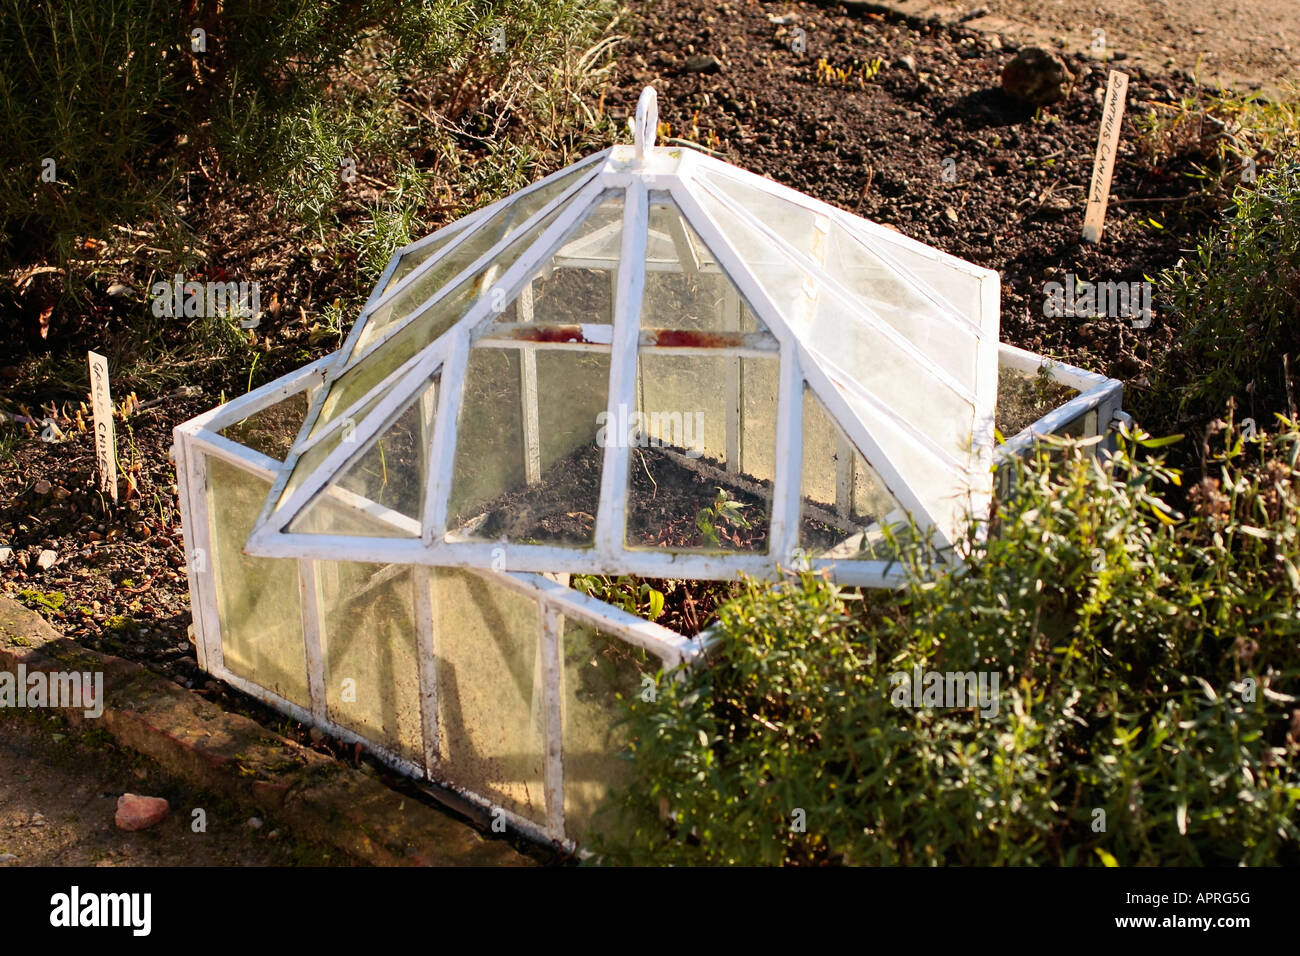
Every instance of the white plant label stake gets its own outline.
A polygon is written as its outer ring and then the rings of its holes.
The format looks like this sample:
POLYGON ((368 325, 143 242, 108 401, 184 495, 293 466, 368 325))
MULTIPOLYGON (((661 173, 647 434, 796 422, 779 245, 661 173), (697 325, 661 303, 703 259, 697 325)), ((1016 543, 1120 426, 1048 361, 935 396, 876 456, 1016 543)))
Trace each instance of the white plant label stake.
POLYGON ((91 393, 96 455, 102 490, 109 492, 114 502, 118 501, 113 413, 107 359, 91 350, 88 354, 91 386, 91 393))
POLYGON ((1112 178, 1117 145, 1120 133, 1125 106, 1129 75, 1120 71, 1111 71, 1104 101, 1102 119, 1083 228, 1083 240, 1096 244, 1101 238, 1112 178))

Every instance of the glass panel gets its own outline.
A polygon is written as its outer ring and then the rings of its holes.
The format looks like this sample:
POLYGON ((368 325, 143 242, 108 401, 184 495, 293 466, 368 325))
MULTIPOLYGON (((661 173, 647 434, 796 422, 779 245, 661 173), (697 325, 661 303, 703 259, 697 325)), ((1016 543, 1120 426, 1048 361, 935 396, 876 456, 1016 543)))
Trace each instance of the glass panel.
POLYGON ((715 332, 732 331, 766 331, 741 299, 730 279, 722 274, 712 253, 665 193, 651 193, 645 284, 640 321, 642 328, 653 328, 715 332))
POLYGON ((518 348, 477 347, 471 350, 459 420, 456 456, 447 523, 453 537, 533 543, 589 544, 593 541, 603 458, 598 439, 606 407, 610 363, 608 350, 531 349, 525 342, 518 348))
POLYGON ((234 673, 301 706, 309 707, 304 638, 300 610, 298 561, 247 557, 242 550, 269 490, 269 482, 211 455, 205 458, 212 555, 211 560, 225 666, 234 673))
POLYGON ((969 390, 974 391, 978 337, 966 323, 942 309, 863 243, 837 224, 831 224, 828 232, 826 255, 823 265, 830 278, 840 284, 852 297, 893 328, 969 390))
POLYGON ((876 234, 865 229, 850 227, 848 231, 862 240, 875 245, 885 254, 927 287, 937 296, 977 325, 981 325, 982 315, 981 282, 979 278, 949 264, 938 250, 917 249, 900 236, 887 231, 883 234, 876 234))
MULTIPOLYGON (((373 312, 357 341, 353 356, 363 354, 389 325, 408 316, 416 308, 500 242, 518 234, 528 219, 580 178, 592 175, 591 167, 581 167, 558 177, 555 181, 510 201, 479 225, 462 231, 460 239, 442 258, 435 262, 390 301, 373 312)), ((534 239, 560 213, 562 205, 547 215, 540 224, 527 231, 534 239)), ((503 272, 505 267, 498 259, 496 264, 503 272)))
POLYGON ((631 764, 620 755, 628 742, 621 701, 642 693, 664 665, 657 656, 570 617, 563 619, 563 767, 565 830, 568 837, 579 841, 592 827, 594 814, 597 829, 604 815, 595 813, 611 790, 630 781, 631 764))
POLYGON ((802 502, 799 546, 811 557, 884 560, 889 555, 882 539, 881 524, 888 521, 906 520, 899 505, 864 456, 856 449, 813 392, 805 386, 803 397, 803 452, 801 498, 802 502))
MULTIPOLYGON (((362 452, 340 471, 336 477, 316 494, 310 504, 290 523, 290 533, 336 533, 331 518, 338 509, 316 510, 317 504, 328 498, 345 508, 367 511, 379 519, 372 524, 371 536, 419 537, 424 497, 427 486, 427 465, 435 420, 438 380, 436 376, 423 391, 401 411, 393 423, 379 433, 362 452)), ((345 426, 340 431, 355 432, 345 426)))
POLYGON ((608 192, 591 212, 568 235, 561 246, 517 296, 494 316, 494 320, 508 323, 573 324, 612 324, 613 287, 621 250, 624 201, 623 192, 608 192))
POLYGON ((818 264, 851 295, 918 346, 967 387, 974 386, 976 335, 969 327, 952 319, 945 306, 979 324, 981 303, 979 279, 942 262, 936 253, 933 259, 911 249, 900 241, 891 242, 863 229, 847 229, 837 219, 728 176, 709 171, 702 178, 770 226, 785 241, 818 264), (932 300, 937 296, 943 305, 932 300))
POLYGON ((1035 375, 1004 366, 999 369, 997 406, 995 416, 995 426, 1005 438, 1010 438, 1077 395, 1078 391, 1053 380, 1045 365, 1035 375))
POLYGON ((539 611, 535 601, 473 573, 451 569, 433 570, 434 630, 439 712, 441 777, 540 823, 545 823, 543 702, 539 611))
POLYGON ((367 402, 351 417, 353 421, 344 421, 331 433, 321 438, 298 457, 277 502, 277 508, 283 506, 309 476, 341 442, 355 440, 355 435, 358 427, 389 392, 385 391, 377 394, 367 402))
POLYGON ((818 237, 818 220, 824 221, 827 217, 753 184, 706 169, 699 174, 703 180, 766 224, 799 252, 820 261, 822 256, 815 254, 825 237, 818 237))
POLYGON ((532 229, 517 232, 513 241, 490 262, 452 288, 434 305, 425 307, 424 303, 502 237, 493 233, 491 225, 473 232, 462 247, 452 250, 444 260, 436 264, 410 287, 373 313, 359 337, 349 360, 365 355, 355 371, 372 364, 371 383, 376 383, 455 324, 481 296, 491 294, 491 286, 540 236, 558 218, 564 207, 557 207, 532 229), (388 340, 378 345, 381 338, 403 323, 407 323, 388 340))
MULTIPOLYGON (((629 547, 657 547, 671 550, 766 551, 768 544, 768 526, 771 510, 771 480, 750 470, 769 466, 775 457, 776 433, 774 405, 756 399, 749 404, 763 410, 754 420, 742 423, 742 410, 728 401, 728 371, 738 359, 730 353, 677 355, 643 347, 640 353, 636 413, 619 424, 618 435, 630 445, 628 508, 626 540, 629 547), (750 453, 730 459, 728 433, 743 429, 750 453)), ((756 380, 775 379, 776 358, 746 360, 744 366, 755 371, 756 380)))
POLYGON ((279 461, 284 460, 304 421, 309 406, 308 393, 304 390, 288 397, 243 419, 220 430, 222 436, 279 461))
POLYGON ((423 741, 412 569, 401 565, 316 561, 321 603, 321 636, 328 719, 403 757, 423 763, 423 741))
POLYGON ((974 407, 935 374, 936 364, 928 355, 909 353, 883 330, 888 324, 867 315, 850 300, 839 297, 771 240, 749 228, 718 202, 702 192, 701 203, 740 252, 761 285, 803 342, 850 376, 879 402, 902 416, 908 424, 944 448, 955 461, 965 461, 971 447, 974 407))
POLYGON ((460 239, 467 233, 463 230, 458 230, 452 234, 435 239, 431 239, 423 245, 399 256, 397 264, 391 276, 381 292, 381 296, 393 288, 419 265, 427 260, 440 250, 446 247, 451 243, 460 239))

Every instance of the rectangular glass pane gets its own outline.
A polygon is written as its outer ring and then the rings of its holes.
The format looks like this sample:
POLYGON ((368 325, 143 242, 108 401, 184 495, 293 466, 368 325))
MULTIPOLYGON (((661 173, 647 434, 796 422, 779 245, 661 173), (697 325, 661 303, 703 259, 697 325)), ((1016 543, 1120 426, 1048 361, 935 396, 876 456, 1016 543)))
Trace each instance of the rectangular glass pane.
POLYGON ((309 706, 297 560, 252 558, 242 550, 269 490, 269 482, 216 457, 206 457, 207 493, 212 552, 211 559, 225 665, 230 671, 301 706, 309 706))
POLYGON ((328 719, 405 758, 423 763, 422 726, 412 568, 397 565, 323 561, 316 563, 321 601, 321 635, 328 719))
POLYGON ((540 619, 537 602, 474 573, 450 569, 434 569, 432 589, 440 735, 440 777, 539 823, 546 822, 540 633, 540 619))
MULTIPOLYGON (((742 426, 742 403, 729 400, 728 375, 739 357, 722 349, 716 354, 665 354, 649 347, 641 349, 637 389, 639 406, 619 428, 629 446, 629 480, 626 542, 629 547, 657 547, 672 550, 735 551, 760 552, 767 550, 772 491, 770 469, 776 453, 775 401, 768 402, 754 390, 748 403, 755 414, 742 426), (729 434, 743 429, 748 455, 729 455, 729 434)), ((766 377, 775 382, 776 359, 748 359, 743 363, 759 383, 766 377)))
POLYGON ((649 688, 663 664, 655 655, 581 622, 566 617, 563 626, 563 766, 565 829, 568 837, 580 841, 593 824, 593 816, 611 790, 629 781, 631 764, 621 756, 628 739, 624 726, 619 725, 625 709, 620 699, 627 700, 649 688))

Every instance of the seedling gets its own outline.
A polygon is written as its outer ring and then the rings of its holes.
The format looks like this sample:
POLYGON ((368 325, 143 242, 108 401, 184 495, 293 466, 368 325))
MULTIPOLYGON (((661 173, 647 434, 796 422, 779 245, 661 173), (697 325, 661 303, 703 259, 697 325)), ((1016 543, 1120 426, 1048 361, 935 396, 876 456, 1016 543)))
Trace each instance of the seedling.
POLYGON ((718 547, 722 544, 717 529, 718 523, 725 522, 737 528, 748 529, 753 527, 740 511, 746 506, 730 497, 723 487, 718 487, 718 494, 711 506, 700 509, 696 516, 696 524, 703 536, 705 543, 712 547, 718 547))

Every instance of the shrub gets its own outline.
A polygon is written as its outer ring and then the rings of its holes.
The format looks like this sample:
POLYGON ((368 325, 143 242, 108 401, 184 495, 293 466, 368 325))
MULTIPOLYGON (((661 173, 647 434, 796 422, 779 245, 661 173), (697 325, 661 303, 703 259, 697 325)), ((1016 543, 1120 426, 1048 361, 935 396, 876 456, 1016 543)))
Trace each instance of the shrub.
POLYGON ((924 558, 908 558, 909 584, 900 594, 868 593, 862 606, 816 574, 797 574, 776 588, 753 584, 720 612, 716 644, 706 665, 662 686, 656 702, 628 702, 635 783, 613 796, 596 849, 613 862, 765 864, 1254 864, 1297 861, 1300 711, 1292 713, 1300 668, 1299 482, 1300 431, 1290 424, 1278 435, 1246 443, 1227 425, 1219 475, 1192 490, 1193 513, 1185 518, 1168 507, 1162 493, 1180 477, 1143 447, 1161 444, 1137 435, 1103 468, 1075 445, 1044 451, 1021 472, 986 541, 972 534, 962 568, 937 576, 924 558), (997 675, 996 706, 921 707, 896 698, 897 678, 914 670, 997 675))
POLYGON ((1288 360, 1293 378, 1300 363, 1300 163, 1276 167, 1260 179, 1256 188, 1238 187, 1224 227, 1201 242, 1194 255, 1162 274, 1158 281, 1169 304, 1168 316, 1176 331, 1176 342, 1155 383, 1155 399, 1186 421, 1207 421, 1232 398, 1246 415, 1268 422, 1272 413, 1288 411, 1293 397, 1285 372, 1288 360))
POLYGON ((233 179, 267 188, 293 220, 315 228, 329 221, 343 195, 340 160, 353 159, 368 177, 389 176, 397 185, 372 210, 371 220, 398 242, 410 234, 391 226, 412 203, 429 201, 429 179, 469 184, 456 206, 493 199, 533 177, 533 143, 545 139, 565 153, 601 122, 580 101, 611 42, 597 40, 612 25, 617 6, 612 1, 531 0, 527 3, 371 0, 230 0, 179 4, 171 0, 91 0, 70 4, 0 0, 0 164, 13 173, 0 182, 0 259, 23 265, 46 261, 80 272, 88 238, 110 239, 111 227, 149 217, 156 231, 178 228, 177 253, 188 241, 176 203, 208 183, 233 179), (465 153, 511 151, 511 163, 464 163, 465 153), (205 52, 193 52, 190 31, 204 29, 205 52), (45 159, 53 159, 56 182, 42 181, 45 159))

